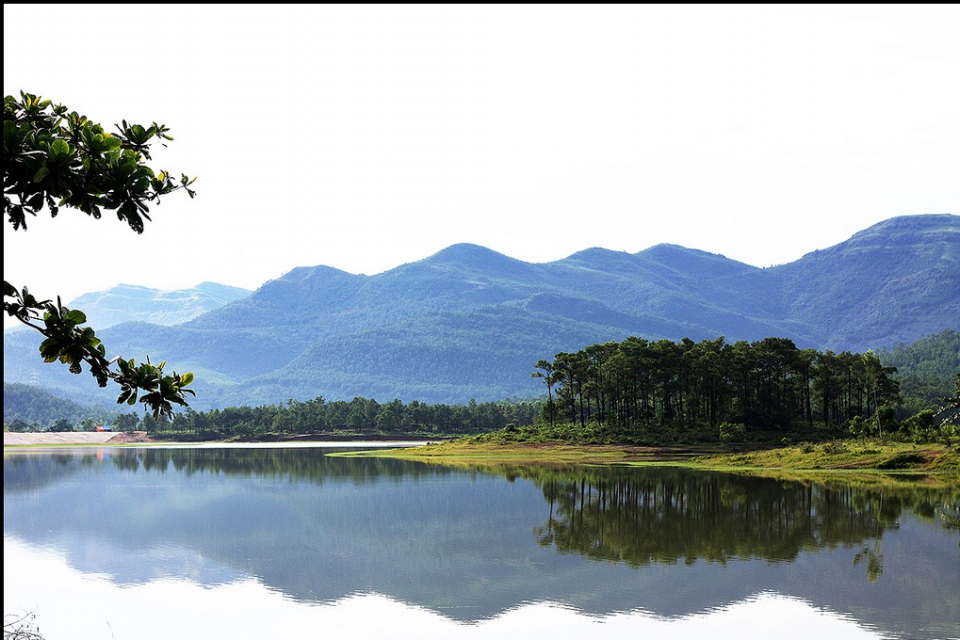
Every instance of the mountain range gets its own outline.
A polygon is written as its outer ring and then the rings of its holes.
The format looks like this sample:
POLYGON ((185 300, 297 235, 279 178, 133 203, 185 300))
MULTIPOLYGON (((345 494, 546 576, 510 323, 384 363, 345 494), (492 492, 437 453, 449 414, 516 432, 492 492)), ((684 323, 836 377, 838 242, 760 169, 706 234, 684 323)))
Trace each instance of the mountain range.
MULTIPOLYGON (((861 351, 891 348, 946 329, 960 329, 960 216, 947 213, 895 217, 863 230, 837 245, 810 253, 794 262, 769 268, 758 268, 714 254, 666 243, 633 254, 592 247, 555 262, 530 264, 472 244, 456 244, 428 257, 373 276, 351 274, 327 266, 299 267, 251 292, 171 327, 131 320, 97 332, 113 354, 170 362, 176 370, 197 374, 195 409, 283 402, 289 399, 369 397, 373 399, 457 403, 539 395, 544 387, 530 376, 538 359, 633 335, 654 339, 710 339, 725 335, 728 342, 777 336, 791 339, 801 348, 861 351)), ((91 379, 39 361, 36 333, 19 331, 4 333, 4 381, 31 383, 71 398, 88 401, 100 391, 91 379)), ((111 388, 104 400, 116 398, 111 388)))
MULTIPOLYGON (((99 330, 124 322, 139 321, 166 326, 176 325, 251 294, 251 290, 210 282, 204 282, 188 289, 174 290, 160 290, 136 285, 120 284, 105 291, 82 294, 65 305, 68 309, 82 309, 87 317, 87 324, 99 330)), ((21 331, 25 327, 16 327, 21 331)))

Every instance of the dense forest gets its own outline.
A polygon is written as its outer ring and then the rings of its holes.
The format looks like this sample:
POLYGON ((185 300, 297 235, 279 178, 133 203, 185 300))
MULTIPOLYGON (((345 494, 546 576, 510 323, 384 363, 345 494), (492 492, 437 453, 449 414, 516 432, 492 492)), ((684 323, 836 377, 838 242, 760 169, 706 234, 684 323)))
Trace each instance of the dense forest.
POLYGON ((813 433, 816 427, 831 430, 849 424, 864 435, 874 432, 881 436, 884 423, 892 423, 899 398, 899 383, 892 377, 896 369, 884 366, 874 352, 860 354, 798 349, 790 339, 768 338, 753 342, 726 343, 723 337, 697 342, 687 339, 678 343, 667 340, 651 341, 633 336, 625 341, 591 345, 575 353, 558 353, 553 361, 541 360, 534 375, 542 378, 548 389, 548 415, 551 425, 560 420, 583 429, 592 424, 618 440, 637 441, 742 439, 762 434, 813 433))

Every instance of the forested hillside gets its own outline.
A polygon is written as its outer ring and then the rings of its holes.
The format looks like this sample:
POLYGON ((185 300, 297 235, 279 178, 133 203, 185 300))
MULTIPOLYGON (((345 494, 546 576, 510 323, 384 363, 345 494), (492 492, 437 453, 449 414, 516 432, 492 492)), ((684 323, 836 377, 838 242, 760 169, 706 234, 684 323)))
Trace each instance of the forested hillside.
POLYGON ((885 365, 898 368, 896 378, 899 382, 906 410, 912 413, 924 409, 932 409, 941 405, 942 399, 953 394, 955 377, 960 371, 960 332, 948 328, 942 332, 922 338, 908 345, 900 344, 890 351, 881 351, 878 355, 885 365))
POLYGON ((4 425, 15 431, 40 430, 51 428, 55 430, 77 430, 86 421, 89 427, 112 422, 117 413, 99 405, 85 405, 57 397, 39 388, 24 384, 5 382, 3 394, 4 425))
MULTIPOLYGON (((194 409, 254 405, 321 396, 337 401, 360 397, 390 400, 461 403, 538 395, 543 390, 531 377, 533 362, 560 352, 575 352, 588 345, 636 337, 648 340, 712 340, 722 335, 729 343, 784 337, 803 349, 862 352, 887 350, 960 325, 960 216, 937 214, 893 218, 856 234, 846 242, 807 255, 793 263, 762 269, 705 252, 673 245, 659 245, 632 255, 593 247, 552 263, 528 264, 475 245, 458 244, 429 257, 374 276, 355 275, 324 266, 297 268, 241 299, 172 328, 127 322, 97 334, 118 354, 150 354, 196 374, 194 409)), ((36 337, 22 332, 4 337, 5 380, 27 382, 37 376, 41 385, 77 400, 96 394, 87 376, 71 376, 65 368, 42 364, 36 353, 36 337)))

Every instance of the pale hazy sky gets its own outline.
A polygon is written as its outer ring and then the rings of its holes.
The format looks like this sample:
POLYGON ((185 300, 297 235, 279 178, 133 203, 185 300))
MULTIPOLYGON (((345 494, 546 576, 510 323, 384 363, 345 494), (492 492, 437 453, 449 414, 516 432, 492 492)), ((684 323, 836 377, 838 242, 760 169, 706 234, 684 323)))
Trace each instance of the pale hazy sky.
POLYGON ((328 265, 353 273, 373 274, 424 258, 456 242, 475 243, 528 262, 548 262, 594 246, 633 253, 667 241, 760 266, 790 262, 892 216, 960 211, 960 5, 554 5, 176 5, 4 5, 4 94, 34 93, 67 105, 112 130, 119 121, 167 124, 176 140, 166 149, 158 147, 152 167, 197 176, 197 199, 175 192, 153 208, 142 237, 107 212, 99 222, 71 209, 30 220, 26 234, 4 226, 4 278, 45 298, 61 294, 63 301, 124 282, 168 290, 213 281, 253 289, 297 266, 328 265))

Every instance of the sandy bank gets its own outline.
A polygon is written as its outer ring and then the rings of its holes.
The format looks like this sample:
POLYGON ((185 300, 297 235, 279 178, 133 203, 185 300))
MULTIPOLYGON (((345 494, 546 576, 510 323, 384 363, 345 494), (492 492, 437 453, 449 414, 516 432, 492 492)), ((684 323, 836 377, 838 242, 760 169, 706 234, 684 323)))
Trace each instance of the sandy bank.
POLYGON ((130 432, 54 432, 32 433, 4 433, 4 446, 11 445, 64 445, 87 444, 119 444, 135 442, 153 442, 143 431, 130 432))

